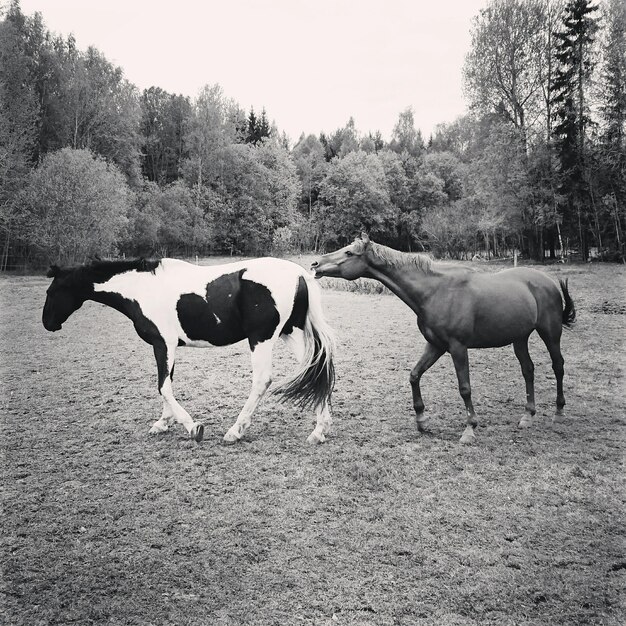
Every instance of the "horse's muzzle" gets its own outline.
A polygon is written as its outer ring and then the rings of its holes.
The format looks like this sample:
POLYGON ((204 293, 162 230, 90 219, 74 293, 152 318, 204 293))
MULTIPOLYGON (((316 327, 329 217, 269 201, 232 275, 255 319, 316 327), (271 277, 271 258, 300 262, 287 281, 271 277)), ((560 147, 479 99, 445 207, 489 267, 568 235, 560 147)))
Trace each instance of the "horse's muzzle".
POLYGON ((44 326, 45 329, 52 332, 56 332, 62 328, 62 324, 48 320, 43 319, 42 322, 44 326))
POLYGON ((322 263, 318 262, 313 262, 311 265, 311 269, 314 273, 314 277, 317 279, 324 277, 337 277, 341 276, 339 269, 337 264, 323 261, 322 263))

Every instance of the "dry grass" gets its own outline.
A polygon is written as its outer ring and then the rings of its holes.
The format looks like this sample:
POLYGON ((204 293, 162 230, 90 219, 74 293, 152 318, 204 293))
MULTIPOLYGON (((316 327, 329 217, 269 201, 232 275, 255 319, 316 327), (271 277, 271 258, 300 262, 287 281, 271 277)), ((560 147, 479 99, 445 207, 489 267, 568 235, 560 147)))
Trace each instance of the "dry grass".
MULTIPOLYGON (((314 421, 267 397, 243 442, 228 448, 219 442, 248 395, 249 371, 247 346, 179 352, 175 386, 180 401, 207 425, 202 445, 191 444, 180 427, 161 437, 149 438, 146 433, 160 411, 153 357, 123 316, 90 302, 57 334, 46 333, 39 322, 47 279, 1 277, 2 353, 2 593, 0 623, 29 626, 55 624, 409 624, 622 624, 626 620, 624 528, 624 315, 603 313, 597 302, 624 302, 625 270, 618 266, 556 267, 548 271, 568 278, 580 314, 577 328, 564 336, 568 422, 553 425, 554 385, 548 355, 538 340, 530 342, 536 367, 538 418, 533 429, 520 431, 515 426, 523 410, 524 384, 511 348, 470 353, 475 403, 481 422, 477 446, 459 446, 464 417, 450 358, 444 357, 422 380, 433 433, 419 437, 413 425, 408 374, 423 345, 410 311, 396 297, 326 291, 326 311, 342 342, 334 404, 335 430, 325 445, 311 448, 304 443, 314 421)), ((277 380, 292 369, 292 357, 280 348, 275 360, 277 380)))

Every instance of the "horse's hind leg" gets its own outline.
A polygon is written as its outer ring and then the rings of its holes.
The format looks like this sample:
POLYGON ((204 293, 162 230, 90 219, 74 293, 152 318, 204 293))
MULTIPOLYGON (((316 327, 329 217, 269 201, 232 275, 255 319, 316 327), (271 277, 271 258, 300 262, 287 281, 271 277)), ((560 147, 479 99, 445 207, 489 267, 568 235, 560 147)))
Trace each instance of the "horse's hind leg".
POLYGON ((252 349, 251 357, 253 372, 252 388, 249 396, 237 419, 224 436, 224 441, 232 443, 240 439, 251 424, 251 416, 271 383, 272 375, 272 352, 275 339, 273 338, 264 342, 257 344, 252 349))
MULTIPOLYGON (((307 443, 314 444, 323 443, 325 440, 325 435, 329 433, 332 423, 332 417, 328 406, 325 402, 322 406, 316 407, 316 425, 314 429, 307 438, 307 443)), ((298 328, 294 328, 291 334, 283 334, 281 337, 285 343, 292 349, 299 363, 302 363, 305 358, 305 349, 304 334, 302 330, 298 328)))
POLYGON ((545 344, 551 357, 553 370, 555 375, 557 390, 555 419, 558 420, 562 418, 564 413, 563 409, 565 405, 565 400, 563 391, 564 361, 560 347, 560 340, 561 330, 560 326, 558 332, 552 333, 537 329, 538 332, 545 344))
POLYGON ((526 399, 525 414, 519 422, 519 428, 531 427, 532 423, 532 419, 536 413, 535 404, 534 379, 534 365, 528 351, 528 336, 525 339, 514 342, 513 346, 515 354, 519 360, 522 372, 526 385, 526 399))
POLYGON ((325 436, 330 430, 332 423, 332 419, 329 407, 325 402, 322 406, 316 408, 316 426, 307 438, 307 443, 314 444, 323 443, 325 440, 325 436))
POLYGON ((422 432, 427 431, 428 419, 424 417, 424 411, 425 407, 422 399, 420 387, 420 380, 423 374, 442 356, 445 351, 440 349, 429 343, 427 343, 424 351, 418 362, 410 374, 410 382, 412 390, 413 404, 416 415, 416 424, 419 431, 422 432))

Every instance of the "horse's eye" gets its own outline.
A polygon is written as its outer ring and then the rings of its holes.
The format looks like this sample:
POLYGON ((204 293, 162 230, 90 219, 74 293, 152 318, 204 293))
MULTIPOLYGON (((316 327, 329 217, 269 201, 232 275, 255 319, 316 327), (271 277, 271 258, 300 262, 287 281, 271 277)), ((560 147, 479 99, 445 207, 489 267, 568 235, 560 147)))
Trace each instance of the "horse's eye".
POLYGON ((353 256, 353 253, 350 251, 346 251, 345 255, 349 257, 353 256))

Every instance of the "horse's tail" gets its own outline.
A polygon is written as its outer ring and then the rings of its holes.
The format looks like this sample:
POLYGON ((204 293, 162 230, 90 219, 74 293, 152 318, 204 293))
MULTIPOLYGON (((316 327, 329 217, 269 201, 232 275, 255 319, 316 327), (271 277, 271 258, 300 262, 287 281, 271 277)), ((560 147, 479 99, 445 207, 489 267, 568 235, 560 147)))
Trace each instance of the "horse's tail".
POLYGON ((302 408, 323 408, 330 405, 331 397, 335 382, 335 371, 333 359, 335 350, 335 339, 334 332, 325 320, 321 302, 321 289, 312 276, 305 275, 308 294, 308 308, 304 328, 304 338, 305 350, 300 369, 291 379, 274 391, 282 395, 281 402, 290 400, 302 408))
POLYGON ((564 309, 562 315, 562 325, 568 328, 572 328, 576 320, 576 311, 575 306, 568 289, 568 279, 563 280, 559 280, 560 286, 563 294, 564 304, 564 309))

